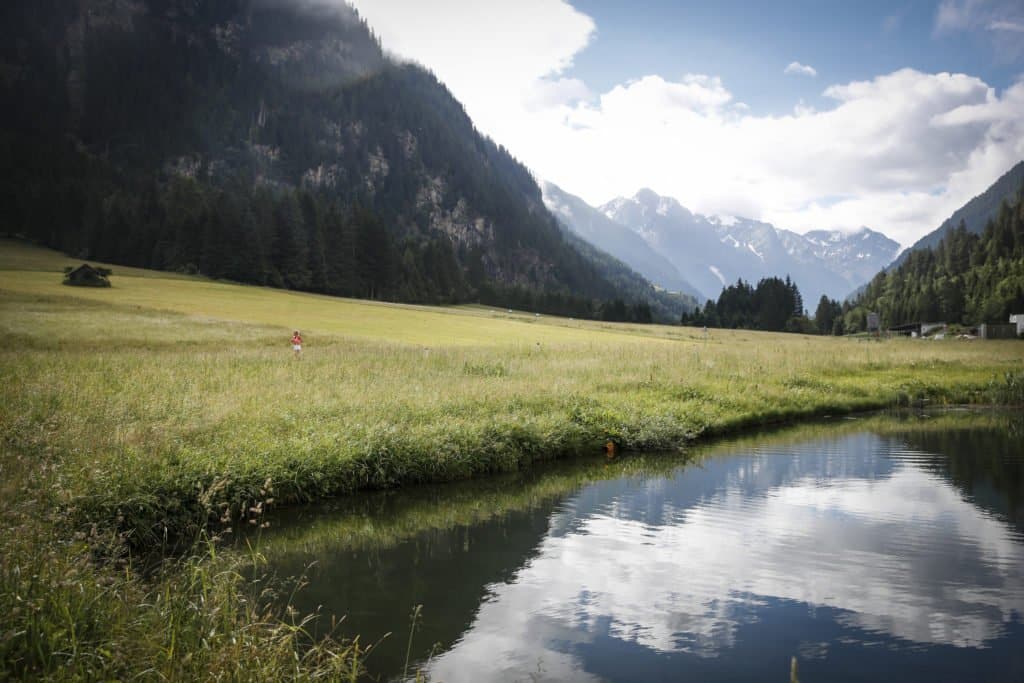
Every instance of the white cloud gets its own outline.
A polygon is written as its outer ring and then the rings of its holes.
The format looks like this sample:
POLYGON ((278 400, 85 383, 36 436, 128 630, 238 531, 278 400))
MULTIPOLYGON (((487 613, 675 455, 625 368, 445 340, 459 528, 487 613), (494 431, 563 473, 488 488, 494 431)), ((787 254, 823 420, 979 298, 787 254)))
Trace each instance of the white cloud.
POLYGON ((999 20, 993 21, 988 26, 990 30, 1001 31, 999 30, 1005 31, 1024 32, 1024 23, 1004 20, 999 20))
POLYGON ((561 105, 571 104, 591 97, 592 93, 582 80, 571 78, 559 78, 557 79, 541 79, 533 84, 523 95, 523 102, 531 110, 545 109, 561 105))
MULTIPOLYGON (((718 76, 648 74, 598 92, 568 73, 574 58, 599 31, 591 19, 560 0, 524 0, 519 4, 444 1, 407 4, 398 0, 356 0, 357 7, 390 50, 429 66, 463 103, 476 125, 512 151, 536 173, 596 205, 644 186, 677 198, 695 212, 749 216, 801 231, 817 228, 853 230, 864 224, 884 232, 906 245, 937 226, 954 210, 981 191, 1024 156, 1024 85, 1018 84, 1000 93, 978 78, 962 74, 931 74, 905 69, 866 80, 830 85, 823 92, 833 106, 812 108, 800 102, 789 116, 763 116, 737 100, 718 76)), ((951 26, 977 10, 972 2, 949 2, 946 22, 951 26)))
POLYGON ((1024 4, 1017 0, 943 0, 936 12, 934 32, 937 37, 963 31, 982 33, 991 43, 998 60, 1008 63, 1012 63, 1024 58, 1024 42, 1018 34, 1024 31, 1024 4))
MULTIPOLYGON (((959 490, 912 459, 894 462, 892 472, 861 478, 835 462, 826 466, 829 450, 817 442, 794 462, 771 455, 708 459, 700 471, 686 470, 688 496, 661 479, 629 486, 596 484, 560 509, 533 557, 509 580, 492 583, 468 630, 429 667, 436 678, 478 680, 525 678, 542 654, 547 675, 557 680, 586 679, 572 650, 552 643, 594 642, 599 633, 662 655, 685 652, 704 657, 730 657, 741 630, 759 618, 743 606, 780 600, 836 610, 839 620, 869 643, 879 635, 900 641, 899 648, 925 644, 982 649, 1024 610, 1024 583, 1018 568, 1024 555, 1011 527, 967 501, 959 490), (935 563, 934 546, 951 543, 963 549, 955 565, 935 563), (960 585, 963 573, 985 577, 985 590, 960 585), (643 522, 636 518, 636 509, 645 510, 643 522)), ((875 437, 850 442, 881 459, 875 437)), ((866 460, 865 467, 882 468, 881 462, 866 460)))
POLYGON ((817 77, 817 71, 811 66, 802 64, 796 61, 792 61, 784 70, 784 74, 789 75, 800 75, 813 77, 817 77))
POLYGON ((430 2, 409 2, 405 0, 356 0, 352 3, 381 39, 386 49, 399 56, 415 60, 433 70, 464 105, 477 126, 506 145, 521 123, 517 118, 522 114, 567 103, 591 95, 583 83, 575 79, 565 79, 558 76, 572 65, 573 57, 590 43, 596 29, 592 18, 576 10, 564 0, 520 0, 514 3, 480 2, 473 0, 434 0, 430 2))
POLYGON ((673 96, 689 85, 652 76, 616 87, 595 101, 561 109, 561 120, 580 123, 577 127, 559 125, 512 146, 542 175, 596 204, 644 185, 680 199, 687 207, 701 212, 750 215, 752 205, 761 209, 752 216, 798 230, 819 228, 854 229, 865 224, 881 230, 906 245, 934 227, 1024 156, 1024 85, 1015 86, 1000 95, 979 79, 961 74, 927 74, 907 69, 864 81, 831 86, 824 93, 836 106, 819 110, 800 104, 789 116, 759 116, 727 105, 731 97, 723 84, 709 78, 714 90, 685 98, 673 96))
POLYGON ((644 112, 659 120, 667 121, 676 116, 696 111, 710 112, 729 102, 733 98, 719 79, 700 74, 687 74, 678 82, 667 81, 659 76, 648 76, 614 88, 600 97, 600 109, 605 115, 614 116, 622 115, 631 117, 644 112))

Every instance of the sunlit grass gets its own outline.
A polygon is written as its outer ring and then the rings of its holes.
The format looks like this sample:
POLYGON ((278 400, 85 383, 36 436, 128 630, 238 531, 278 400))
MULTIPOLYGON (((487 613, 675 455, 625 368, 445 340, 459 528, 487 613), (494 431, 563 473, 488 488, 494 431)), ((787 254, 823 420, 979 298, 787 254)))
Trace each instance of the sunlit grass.
MULTIPOLYGON (((3 644, 8 669, 57 677, 125 677, 128 665, 109 648, 119 638, 164 677, 186 676, 203 668, 173 668, 184 659, 159 656, 167 641, 125 635, 178 615, 167 636, 206 651, 192 656, 204 666, 222 653, 222 677, 244 679, 248 674, 228 668, 230 658, 260 649, 261 638, 278 643, 247 677, 302 677, 359 656, 341 646, 313 654, 324 659, 286 671, 281 666, 303 650, 301 633, 279 617, 267 616, 241 588, 238 572, 193 544, 213 520, 220 528, 258 521, 267 506, 319 499, 359 490, 463 479, 521 469, 538 460, 601 452, 610 441, 618 449, 674 449, 699 436, 781 421, 922 401, 943 403, 1024 402, 1024 345, 1018 342, 872 342, 739 331, 712 331, 666 326, 633 326, 552 318, 477 306, 446 309, 344 300, 113 267, 112 288, 99 290, 61 286, 61 268, 79 261, 7 241, 0 245, 0 509, 7 531, 0 547, 0 610, 32 598, 40 611, 0 622, 0 631, 22 635, 3 644), (197 557, 147 579, 111 561, 93 562, 126 550, 146 555, 173 549, 197 557), (226 635, 250 620, 261 625, 245 651, 226 635), (73 632, 84 621, 100 624, 111 636, 82 640, 73 632), (287 340, 297 327, 307 340, 303 359, 294 360, 287 340), (75 534, 111 541, 116 553, 76 539, 75 534), (158 595, 181 597, 168 612, 158 595), (73 642, 83 643, 79 654, 66 654, 73 642), (209 626, 217 638, 197 637, 209 626)), ((492 500, 497 508, 517 503, 499 495, 492 500)))
POLYGON ((225 506, 236 515, 269 488, 279 503, 309 500, 359 489, 455 479, 515 469, 535 460, 600 450, 609 440, 626 449, 671 449, 696 436, 811 415, 854 411, 912 401, 989 402, 1024 369, 1024 346, 1017 342, 927 342, 903 339, 879 343, 837 338, 716 330, 706 340, 700 330, 676 327, 618 325, 531 316, 479 307, 442 309, 361 302, 198 280, 114 275, 112 289, 62 287, 58 273, 62 257, 21 246, 37 269, 53 257, 53 270, 0 270, 0 363, 5 379, 0 412, 9 444, 32 440, 59 454, 65 502, 89 520, 104 522, 119 516, 138 545, 201 527, 225 506), (292 359, 287 339, 292 328, 301 328, 308 344, 301 362, 292 359))

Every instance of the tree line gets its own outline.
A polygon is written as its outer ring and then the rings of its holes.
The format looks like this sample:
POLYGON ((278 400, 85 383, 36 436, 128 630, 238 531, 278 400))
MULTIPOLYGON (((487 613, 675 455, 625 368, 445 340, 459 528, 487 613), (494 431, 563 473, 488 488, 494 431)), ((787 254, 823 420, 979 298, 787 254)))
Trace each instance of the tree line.
POLYGON ((771 331, 814 332, 815 328, 804 311, 803 300, 796 284, 787 275, 785 279, 774 277, 762 278, 755 287, 741 278, 735 284, 724 287, 717 300, 708 300, 703 308, 681 317, 681 324, 734 329, 749 329, 771 331))
POLYGON ((962 221, 945 235, 936 247, 910 251, 899 266, 879 272, 857 297, 841 303, 822 295, 810 321, 803 311, 799 291, 789 279, 765 278, 755 287, 742 280, 723 289, 718 300, 710 300, 700 309, 681 317, 682 324, 721 327, 841 335, 866 331, 868 314, 876 313, 883 328, 918 322, 938 322, 966 326, 988 323, 1006 323, 1011 314, 1024 313, 1024 189, 1024 184, 1012 200, 1003 200, 995 217, 988 222, 980 235, 970 232, 962 221))
POLYGON ((690 302, 658 291, 618 261, 572 242, 543 207, 540 191, 528 170, 499 145, 478 133, 461 105, 431 73, 415 65, 390 63, 364 21, 337 21, 296 6, 273 3, 145 0, 129 25, 95 16, 76 53, 52 49, 64 43, 79 10, 64 0, 17 4, 0 30, 0 91, 0 151, 7 162, 0 170, 0 232, 16 234, 76 256, 136 266, 190 272, 249 283, 355 297, 436 304, 475 302, 585 318, 673 321, 690 302))
POLYGON ((1024 185, 1012 201, 1003 201, 995 218, 989 221, 980 235, 968 231, 963 221, 947 234, 934 249, 921 249, 910 252, 900 267, 878 273, 845 312, 843 319, 855 328, 867 311, 877 312, 884 327, 917 322, 941 322, 971 326, 982 323, 1006 323, 1010 314, 1024 313, 1024 185))

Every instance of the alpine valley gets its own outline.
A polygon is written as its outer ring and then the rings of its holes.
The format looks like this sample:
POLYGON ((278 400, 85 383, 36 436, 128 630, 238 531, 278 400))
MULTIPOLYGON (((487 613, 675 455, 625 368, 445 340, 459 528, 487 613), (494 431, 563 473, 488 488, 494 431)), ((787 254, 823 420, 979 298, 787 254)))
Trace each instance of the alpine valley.
POLYGON ((822 295, 841 300, 891 262, 899 250, 899 244, 880 233, 865 227, 851 233, 817 230, 802 235, 760 221, 734 216, 706 216, 689 211, 673 198, 661 196, 649 189, 641 189, 631 198, 617 198, 596 209, 551 183, 542 183, 546 206, 572 229, 600 247, 615 254, 654 283, 666 288, 694 292, 702 298, 716 298, 723 287, 742 279, 752 283, 763 277, 791 277, 807 302, 817 301, 822 295))
POLYGON ((0 144, 5 162, 0 179, 0 231, 89 259, 344 296, 421 303, 483 303, 571 316, 640 321, 675 321, 695 304, 693 297, 659 290, 624 264, 565 233, 541 202, 541 192, 529 171, 505 149, 479 133, 461 105, 435 76, 421 66, 392 60, 361 16, 345 5, 272 0, 43 0, 5 5, 0 13, 0 144))

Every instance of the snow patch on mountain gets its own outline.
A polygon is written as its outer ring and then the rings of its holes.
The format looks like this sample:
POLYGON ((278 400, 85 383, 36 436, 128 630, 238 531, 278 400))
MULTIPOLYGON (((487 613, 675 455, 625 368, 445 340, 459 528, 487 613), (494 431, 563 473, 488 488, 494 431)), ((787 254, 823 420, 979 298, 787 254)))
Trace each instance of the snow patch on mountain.
POLYGON ((615 215, 625 207, 631 200, 621 197, 615 199, 601 207, 601 211, 604 215, 613 220, 615 215))
POLYGON ((813 230, 804 235, 776 227, 769 223, 733 215, 704 216, 692 213, 671 197, 661 197, 651 190, 643 189, 631 198, 618 198, 599 208, 604 215, 632 230, 666 258, 708 298, 716 297, 725 282, 739 277, 753 284, 766 277, 791 277, 808 303, 816 302, 822 294, 841 300, 872 277, 889 263, 899 249, 898 243, 877 232, 864 227, 852 232, 833 230, 813 230))
POLYGON ((542 199, 545 206, 548 210, 568 220, 573 218, 573 213, 571 207, 566 203, 559 201, 556 197, 552 196, 551 191, 546 187, 547 183, 544 181, 541 182, 542 194, 542 199))

